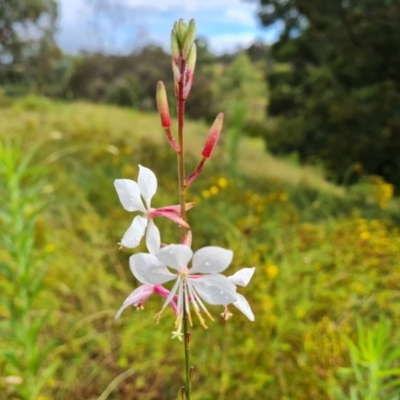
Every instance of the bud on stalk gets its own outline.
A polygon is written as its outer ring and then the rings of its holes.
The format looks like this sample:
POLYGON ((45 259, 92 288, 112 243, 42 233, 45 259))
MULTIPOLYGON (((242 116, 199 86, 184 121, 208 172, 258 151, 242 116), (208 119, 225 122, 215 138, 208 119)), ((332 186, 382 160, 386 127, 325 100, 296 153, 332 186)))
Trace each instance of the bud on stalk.
POLYGON ((180 147, 173 138, 170 127, 171 127, 171 121, 169 111, 169 109, 165 87, 162 81, 157 82, 156 100, 158 112, 160 116, 162 126, 165 130, 167 135, 168 140, 176 152, 180 152, 180 147))
POLYGON ((175 94, 177 97, 179 89, 179 85, 181 78, 181 74, 177 65, 173 62, 172 63, 172 68, 174 80, 174 86, 175 94))
POLYGON ((196 34, 196 30, 195 23, 194 19, 191 19, 188 26, 182 47, 182 59, 185 60, 187 59, 191 48, 194 42, 196 34))
POLYGON ((174 64, 177 66, 179 65, 180 56, 180 52, 178 39, 177 36, 175 28, 171 33, 171 47, 173 63, 174 64))
POLYGON ((185 77, 186 77, 185 81, 185 85, 183 91, 183 98, 186 100, 189 94, 192 85, 195 67, 196 63, 197 55, 197 48, 195 43, 193 43, 188 56, 187 63, 187 67, 185 77))
POLYGON ((218 139, 222 128, 224 115, 225 114, 221 113, 217 115, 217 116, 209 132, 204 148, 202 152, 202 156, 206 158, 210 157, 218 139))
POLYGON ((170 118, 169 109, 166 92, 165 87, 162 81, 158 81, 157 85, 156 98, 157 107, 159 115, 160 115, 162 127, 167 128, 171 127, 171 122, 170 118))
POLYGON ((181 47, 183 45, 188 27, 187 26, 183 19, 181 18, 178 22, 175 29, 177 36, 178 41, 181 47))

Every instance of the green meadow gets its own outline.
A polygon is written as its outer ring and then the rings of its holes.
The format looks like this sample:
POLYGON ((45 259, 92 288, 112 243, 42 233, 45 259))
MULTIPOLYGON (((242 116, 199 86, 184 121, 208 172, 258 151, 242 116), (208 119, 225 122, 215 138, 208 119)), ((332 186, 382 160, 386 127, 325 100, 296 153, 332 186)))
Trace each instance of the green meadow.
MULTIPOLYGON (((137 179, 138 164, 151 168, 159 179, 154 205, 178 204, 175 155, 167 142, 157 114, 82 102, 60 103, 37 97, 27 97, 17 100, 0 99, 0 127, 0 399, 78 400, 82 399, 139 400, 179 399, 184 377, 182 343, 171 339, 175 316, 168 308, 158 325, 153 318, 163 304, 163 299, 152 296, 142 312, 129 307, 118 321, 113 318, 126 297, 138 286, 129 269, 128 258, 133 252, 146 251, 144 243, 133 251, 120 251, 118 243, 134 216, 123 209, 112 184, 115 178, 137 179)), ((208 307, 215 319, 205 330, 195 318, 192 331, 193 399, 350 400, 400 399, 399 345, 400 291, 400 202, 393 195, 393 187, 378 176, 366 176, 360 183, 350 186, 325 179, 323 166, 300 166, 295 156, 284 159, 277 158, 265 151, 263 139, 242 137, 237 156, 230 153, 229 132, 223 131, 219 145, 200 178, 191 185, 188 200, 197 203, 188 215, 193 234, 193 250, 210 244, 232 249, 235 257, 226 275, 244 267, 257 267, 251 283, 241 290, 250 303, 256 319, 253 323, 232 306, 233 317, 225 323, 221 319, 222 307, 208 307)), ((187 174, 196 167, 209 128, 204 122, 186 123, 187 174)), ((158 219, 163 242, 177 243, 178 231, 171 220, 158 219)))

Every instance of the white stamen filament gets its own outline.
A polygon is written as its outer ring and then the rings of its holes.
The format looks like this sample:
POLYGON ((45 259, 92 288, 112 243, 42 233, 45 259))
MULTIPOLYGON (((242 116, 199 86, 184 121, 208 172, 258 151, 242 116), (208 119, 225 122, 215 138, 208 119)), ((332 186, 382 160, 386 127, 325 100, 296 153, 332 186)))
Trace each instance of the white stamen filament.
POLYGON ((180 282, 181 282, 181 276, 178 276, 178 277, 172 289, 162 307, 160 311, 156 314, 155 319, 156 317, 156 322, 158 323, 160 319, 163 312, 168 305, 171 301, 176 293, 177 290, 180 282))
POLYGON ((189 284, 188 280, 185 280, 185 284, 187 284, 183 287, 185 294, 185 306, 187 315, 189 320, 190 326, 193 326, 192 318, 191 317, 189 299, 188 292, 189 284))
POLYGON ((181 332, 182 328, 183 309, 183 291, 182 289, 183 283, 181 279, 179 286, 178 295, 178 301, 177 305, 178 313, 175 323, 176 330, 177 332, 181 332))
MULTIPOLYGON (((194 286, 193 288, 192 285, 189 284, 190 292, 191 297, 195 298, 198 302, 200 306, 208 317, 213 321, 214 321, 214 319, 209 312, 202 301, 200 297, 197 293, 194 286)), ((201 311, 199 310, 198 310, 199 312, 201 311)), ((189 280, 188 281, 189 283, 189 280)), ((197 304, 196 305, 197 307, 197 304)))

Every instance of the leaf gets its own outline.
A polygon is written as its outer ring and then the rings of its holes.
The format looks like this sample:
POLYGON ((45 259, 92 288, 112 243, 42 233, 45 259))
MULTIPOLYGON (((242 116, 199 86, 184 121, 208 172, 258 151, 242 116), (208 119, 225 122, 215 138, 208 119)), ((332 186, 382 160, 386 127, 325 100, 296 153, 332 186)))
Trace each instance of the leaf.
POLYGON ((12 273, 11 269, 7 263, 3 261, 0 261, 0 274, 1 274, 6 278, 10 280, 12 280, 12 273))
POLYGON ((20 354, 15 351, 11 349, 0 349, 0 357, 1 357, 5 358, 8 362, 19 370, 22 370, 22 359, 20 356, 20 354))

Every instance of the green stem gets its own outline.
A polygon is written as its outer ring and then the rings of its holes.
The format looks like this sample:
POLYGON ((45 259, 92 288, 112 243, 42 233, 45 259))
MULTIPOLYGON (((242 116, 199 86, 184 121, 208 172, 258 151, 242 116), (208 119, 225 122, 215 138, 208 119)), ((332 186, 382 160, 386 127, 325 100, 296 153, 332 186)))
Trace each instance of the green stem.
MULTIPOLYGON (((177 104, 178 122, 178 141, 180 149, 178 153, 178 170, 179 194, 181 217, 186 222, 186 208, 185 210, 186 198, 185 171, 184 164, 184 113, 185 101, 183 98, 183 92, 184 74, 186 67, 186 62, 182 60, 180 68, 181 78, 179 83, 177 104)), ((189 344, 190 334, 186 312, 184 311, 183 317, 184 343, 185 365, 185 373, 186 377, 185 390, 186 400, 190 400, 191 398, 190 360, 190 348, 189 344)), ((186 229, 181 226, 180 229, 180 237, 182 244, 185 237, 186 229)), ((186 297, 184 293, 183 300, 183 310, 186 310, 186 297)), ((187 289, 184 286, 184 291, 187 289)))

